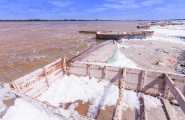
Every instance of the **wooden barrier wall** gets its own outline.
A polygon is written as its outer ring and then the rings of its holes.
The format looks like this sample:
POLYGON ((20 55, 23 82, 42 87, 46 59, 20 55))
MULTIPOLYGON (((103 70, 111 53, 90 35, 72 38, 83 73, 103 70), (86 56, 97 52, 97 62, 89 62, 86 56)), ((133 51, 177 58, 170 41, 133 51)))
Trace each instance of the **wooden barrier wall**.
MULTIPOLYGON (((63 67, 65 66, 62 66, 63 62, 62 59, 60 59, 39 69, 18 79, 13 81, 12 83, 16 89, 18 91, 32 97, 38 97, 43 91, 47 90, 50 85, 58 78, 62 78, 63 74, 63 67)), ((130 90, 139 91, 153 96, 157 96, 161 93, 165 94, 165 92, 169 92, 167 98, 170 99, 174 99, 174 98, 172 94, 168 89, 170 89, 166 87, 165 80, 165 73, 161 72, 151 71, 142 70, 142 69, 127 68, 126 76, 127 76, 125 87, 125 89, 130 90)), ((109 81, 114 84, 117 85, 119 84, 119 81, 122 75, 122 69, 124 69, 120 67, 108 66, 102 66, 95 64, 91 64, 76 62, 67 62, 67 75, 73 74, 77 76, 85 76, 94 77, 100 80, 104 79, 105 80, 109 81)), ((174 74, 169 74, 169 76, 174 82, 178 88, 182 93, 185 97, 185 77, 184 75, 174 74)))
POLYGON ((24 76, 19 78, 16 80, 12 81, 12 83, 16 91, 19 91, 20 93, 24 93, 24 94, 35 98, 41 95, 43 91, 47 90, 48 88, 51 84, 53 82, 58 78, 63 76, 62 61, 62 59, 60 59, 50 64, 46 65, 46 66, 35 71, 30 73, 31 74, 24 75, 24 76))
MULTIPOLYGON (((27 100, 31 101, 40 105, 60 115, 61 115, 60 110, 61 108, 57 106, 53 106, 48 103, 43 101, 40 101, 36 98, 39 96, 51 86, 52 82, 56 81, 58 78, 62 78, 64 74, 70 75, 72 74, 78 76, 89 76, 89 78, 95 77, 99 80, 103 79, 108 81, 116 85, 120 86, 120 81, 122 80, 121 86, 123 86, 119 96, 122 98, 123 94, 123 89, 132 90, 145 93, 153 96, 157 96, 163 93, 165 98, 170 99, 176 99, 185 113, 185 76, 183 75, 152 71, 148 71, 140 69, 129 68, 125 68, 112 66, 103 66, 96 64, 85 63, 79 62, 68 62, 66 63, 64 59, 58 59, 58 60, 39 69, 18 79, 13 81, 10 85, 12 89, 13 93, 27 100), (123 73, 124 70, 124 75, 123 73)), ((70 116, 81 119, 85 120, 90 119, 88 120, 93 120, 93 119, 82 116, 75 113, 71 113, 70 116)), ((115 113, 120 113, 120 109, 118 106, 115 113)), ((119 100, 121 104, 121 99, 119 99, 119 100)))
MULTIPOLYGON (((161 94, 165 94, 166 90, 165 91, 166 86, 165 81, 165 74, 164 72, 148 71, 140 69, 128 68, 127 69, 126 75, 127 79, 126 80, 125 89, 130 90, 139 91, 153 96, 157 96, 161 94)), ((67 75, 73 74, 77 76, 85 76, 94 77, 100 80, 104 79, 105 80, 110 81, 110 82, 115 84, 117 86, 122 75, 122 69, 124 69, 120 67, 106 66, 102 66, 94 64, 83 63, 79 62, 68 62, 67 65, 67 75)), ((185 95, 185 77, 184 75, 174 74, 169 74, 171 78, 177 86, 181 92, 185 95)), ((168 99, 175 99, 170 91, 169 92, 168 99)))

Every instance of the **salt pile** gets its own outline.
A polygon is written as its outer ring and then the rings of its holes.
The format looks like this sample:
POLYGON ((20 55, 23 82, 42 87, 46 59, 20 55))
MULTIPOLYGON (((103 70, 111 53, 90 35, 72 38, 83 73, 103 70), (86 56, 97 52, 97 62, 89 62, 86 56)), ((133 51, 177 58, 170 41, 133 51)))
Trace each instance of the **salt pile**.
MULTIPOLYGON (((47 91, 42 94, 38 99, 49 102, 51 104, 56 106, 60 106, 62 102, 63 103, 66 103, 73 102, 77 100, 81 100, 84 102, 91 101, 94 106, 98 106, 99 109, 105 109, 106 106, 112 106, 112 105, 116 106, 117 101, 119 97, 119 91, 118 86, 116 86, 104 80, 98 82, 98 80, 94 78, 90 79, 87 77, 79 77, 72 75, 70 76, 65 76, 61 79, 58 80, 54 83, 52 85, 47 91)), ((38 106, 26 101, 21 98, 17 98, 14 105, 8 109, 7 114, 3 116, 2 120, 13 120, 17 119, 38 120, 60 120, 64 119, 63 117, 55 114, 38 106)), ((137 93, 133 91, 126 90, 124 91, 123 110, 126 110, 128 107, 132 110, 136 109, 139 113, 140 106, 139 97, 142 97, 147 101, 146 104, 149 105, 148 109, 155 108, 159 106, 159 99, 140 93, 137 96, 137 93)), ((67 111, 72 112, 75 110, 73 109, 79 105, 76 103, 70 106, 67 110, 67 111)), ((97 113, 98 109, 94 112, 97 113)))
POLYGON ((14 102, 14 106, 12 106, 8 109, 7 113, 3 116, 2 120, 65 120, 62 116, 55 114, 40 107, 29 102, 28 102, 21 98, 17 98, 14 102))
POLYGON ((141 98, 139 97, 144 98, 145 104, 146 109, 150 109, 149 110, 154 108, 158 108, 156 107, 161 106, 160 98, 159 100, 157 97, 149 96, 151 95, 146 95, 143 93, 137 93, 133 91, 128 90, 124 90, 123 105, 123 110, 125 110, 129 108, 132 110, 136 109, 138 112, 139 114, 140 112, 140 103, 139 98, 141 98))
MULTIPOLYGON (((94 78, 90 79, 87 77, 77 77, 73 75, 69 76, 66 76, 55 83, 53 83, 51 87, 38 98, 38 99, 42 101, 46 101, 52 104, 52 105, 59 106, 62 104, 60 103, 64 104, 70 102, 74 102, 78 100, 82 100, 84 104, 87 100, 91 102, 93 106, 98 106, 99 109, 105 109, 106 106, 112 106, 112 105, 116 106, 118 98, 119 98, 119 91, 118 87, 113 84, 112 84, 107 81, 103 80, 99 82, 98 81, 98 80, 94 78)), ((152 97, 148 95, 144 95, 143 93, 137 93, 133 91, 126 90, 124 91, 123 104, 123 110, 127 110, 125 109, 129 108, 132 110, 136 109, 139 113, 140 108, 140 104, 139 97, 143 97, 146 102, 147 109, 156 108, 161 105, 160 100, 156 98, 152 97)), ((99 110, 95 111, 96 112, 99 110)))
POLYGON ((185 44, 184 40, 180 38, 180 37, 185 35, 185 30, 184 32, 185 26, 183 25, 179 26, 173 25, 174 26, 160 27, 151 27, 151 29, 149 29, 154 31, 154 34, 152 38, 148 38, 145 40, 157 40, 161 41, 160 40, 169 42, 173 42, 183 44, 185 44))
MULTIPOLYGON (((109 65, 111 65, 121 67, 137 68, 138 68, 136 64, 136 63, 133 62, 133 61, 126 57, 125 56, 124 54, 119 51, 121 50, 118 50, 118 60, 115 62, 109 65)), ((118 48, 121 48, 125 45, 118 44, 118 48)))
POLYGON ((103 80, 99 82, 98 81, 97 79, 93 78, 89 80, 89 77, 77 77, 73 75, 69 76, 65 76, 61 79, 57 81, 58 82, 52 84, 52 87, 51 87, 38 98, 38 99, 42 101, 46 101, 55 106, 60 106, 61 102, 63 104, 70 102, 74 102, 78 100, 82 100, 83 102, 84 103, 88 101, 90 101, 96 106, 100 105, 101 109, 105 109, 106 106, 116 105, 116 103, 119 97, 118 95, 119 91, 118 87, 112 84, 107 81, 103 80), (50 96, 49 98, 47 97, 50 96))
POLYGON ((138 97, 136 92, 127 90, 124 90, 123 105, 123 110, 125 110, 129 108, 132 110, 136 109, 137 111, 138 109, 138 114, 140 109, 140 104, 139 97, 138 97))

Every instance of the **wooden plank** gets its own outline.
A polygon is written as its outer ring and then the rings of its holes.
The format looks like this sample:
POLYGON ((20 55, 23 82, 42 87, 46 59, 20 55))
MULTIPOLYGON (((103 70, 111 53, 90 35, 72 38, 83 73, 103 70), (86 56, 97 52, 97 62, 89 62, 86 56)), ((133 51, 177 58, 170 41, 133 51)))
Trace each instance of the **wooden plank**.
POLYGON ((185 115, 180 106, 172 105, 170 106, 174 108, 172 109, 175 114, 176 112, 176 116, 178 120, 185 120, 185 115))
MULTIPOLYGON (((174 82, 183 95, 185 96, 185 83, 184 85, 185 81, 185 75, 179 74, 168 74, 169 76, 174 82)), ((171 93, 170 96, 171 98, 173 95, 171 97, 171 93)))
POLYGON ((127 109, 122 111, 122 120, 139 120, 140 116, 137 110, 136 109, 130 110, 132 109, 128 108, 127 109))
POLYGON ((17 81, 18 80, 12 82, 17 86, 17 87, 20 92, 30 96, 35 97, 42 93, 43 91, 43 90, 47 89, 47 88, 48 86, 47 85, 45 74, 43 70, 44 69, 39 69, 35 71, 29 74, 28 74, 17 81), (47 86, 46 88, 45 86, 47 86))
POLYGON ((95 34, 99 31, 79 31, 79 33, 86 33, 95 34))
POLYGON ((173 108, 167 99, 162 99, 163 104, 165 108, 166 112, 167 115, 169 120, 177 120, 176 114, 173 110, 173 108))
POLYGON ((91 78, 92 76, 97 78, 98 79, 103 79, 103 77, 104 67, 102 67, 98 65, 99 66, 95 65, 92 64, 91 69, 90 73, 91 71, 91 78))
POLYGON ((164 93, 164 75, 165 77, 164 73, 160 72, 151 71, 147 71, 146 79, 145 83, 145 87, 143 88, 142 92, 147 93, 149 93, 151 95, 158 96, 160 92, 161 93, 164 93))
POLYGON ((165 81, 168 86, 170 89, 172 93, 178 102, 181 107, 181 108, 185 114, 185 97, 183 95, 172 80, 173 79, 169 78, 168 74, 165 73, 165 81))
MULTIPOLYGON (((162 103, 161 105, 155 108, 150 109, 146 109, 147 116, 148 120, 168 120, 167 116, 166 115, 163 106, 162 108, 162 103)), ((148 108, 147 104, 145 104, 146 106, 144 107, 148 108)))
POLYGON ((145 101, 144 103, 144 98, 140 98, 140 104, 141 102, 140 111, 140 120, 148 120, 146 110, 145 101))
POLYGON ((85 66, 86 64, 86 68, 78 67, 69 67, 67 70, 67 75, 73 74, 79 76, 88 76, 88 68, 86 63, 85 66))
POLYGON ((126 75, 126 68, 124 68, 123 71, 122 78, 120 80, 120 85, 119 98, 116 108, 114 118, 114 120, 121 120, 122 118, 122 113, 123 99, 125 85, 126 75))

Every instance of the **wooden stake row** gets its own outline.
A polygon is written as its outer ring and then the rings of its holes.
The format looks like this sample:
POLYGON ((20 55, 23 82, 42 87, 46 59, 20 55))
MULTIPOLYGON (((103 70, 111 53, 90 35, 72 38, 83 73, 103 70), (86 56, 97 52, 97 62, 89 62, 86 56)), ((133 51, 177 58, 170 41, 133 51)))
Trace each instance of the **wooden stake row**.
POLYGON ((126 68, 123 69, 123 74, 121 79, 120 82, 120 88, 119 95, 119 99, 117 103, 116 109, 114 117, 114 120, 122 120, 122 110, 123 102, 124 90, 125 86, 126 74, 126 68))

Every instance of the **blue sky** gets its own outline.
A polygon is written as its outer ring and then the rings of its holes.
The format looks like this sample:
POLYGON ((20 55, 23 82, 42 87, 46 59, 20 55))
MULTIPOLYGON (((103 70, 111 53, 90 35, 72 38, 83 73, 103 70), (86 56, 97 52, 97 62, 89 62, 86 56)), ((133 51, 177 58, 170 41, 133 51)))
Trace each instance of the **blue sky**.
POLYGON ((0 19, 88 19, 100 19, 107 20, 105 19, 114 20, 140 20, 163 19, 185 19, 185 0, 83 0, 29 0, 0 0, 0 19))

